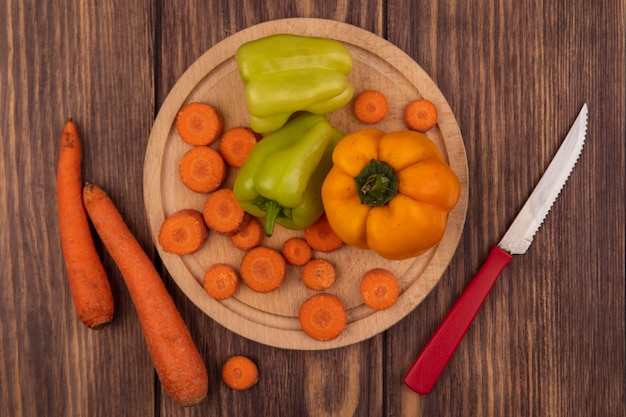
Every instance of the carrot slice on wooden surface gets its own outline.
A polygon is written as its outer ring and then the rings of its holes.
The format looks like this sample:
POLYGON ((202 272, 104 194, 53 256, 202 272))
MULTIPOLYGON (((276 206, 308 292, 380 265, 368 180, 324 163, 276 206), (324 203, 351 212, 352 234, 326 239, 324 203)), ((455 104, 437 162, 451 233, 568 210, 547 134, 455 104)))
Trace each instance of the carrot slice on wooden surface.
POLYGON ((327 289, 334 283, 336 276, 336 271, 334 266, 330 261, 319 258, 317 259, 312 259, 304 265, 302 272, 302 280, 306 287, 312 290, 319 291, 327 289))
POLYGON ((203 277, 203 287, 211 297, 217 300, 223 300, 232 296, 235 292, 237 288, 239 280, 238 274, 232 266, 220 263, 212 266, 207 269, 203 277))
POLYGON ((114 301, 108 277, 95 247, 86 211, 83 203, 82 162, 82 143, 78 128, 70 117, 62 129, 58 159, 56 191, 60 239, 71 294, 76 311, 82 323, 89 328, 99 330, 109 327, 114 315, 114 301))
POLYGON ((389 308, 396 302, 399 296, 399 288, 397 280, 393 274, 385 269, 375 268, 365 273, 361 280, 360 291, 361 296, 365 304, 369 307, 376 310, 383 310, 389 308))
POLYGON ((243 257, 240 266, 240 275, 244 282, 254 291, 264 293, 272 291, 278 288, 285 278, 286 268, 286 263, 284 257, 277 251, 268 247, 262 246, 258 246, 248 251, 243 257))
POLYGON ((191 190, 200 193, 207 193, 217 190, 222 184, 226 178, 227 170, 226 164, 221 156, 218 152, 207 146, 198 146, 191 149, 184 154, 179 162, 179 175, 184 185, 191 190))
POLYGON ((181 108, 178 113, 175 122, 176 129, 182 140, 194 146, 209 145, 216 141, 223 132, 224 125, 223 118, 216 108, 209 104, 198 102, 192 102, 181 108))
POLYGON ((187 327, 155 267, 127 226, 118 210, 105 192, 95 185, 87 184, 83 190, 83 196, 88 214, 105 247, 118 267, 129 291, 136 310, 148 350, 161 383, 168 394, 180 405, 189 406, 196 404, 206 397, 208 390, 208 374, 204 363, 187 327))
POLYGON ((235 127, 225 131, 220 140, 219 146, 219 150, 222 156, 228 165, 235 167, 242 167, 248 156, 258 141, 257 135, 250 129, 243 127, 235 127))
POLYGON ((299 319, 302 330, 311 337, 317 340, 326 341, 331 340, 339 336, 343 331, 346 325, 347 320, 347 316, 345 308, 343 304, 336 296, 326 293, 320 293, 312 296, 303 303, 299 311, 299 319))
POLYGON ((305 239, 298 237, 293 237, 286 240, 283 244, 281 252, 288 264, 295 266, 300 266, 304 265, 312 259, 312 249, 305 239))
POLYGON ((159 231, 158 237, 158 241, 164 251, 180 255, 185 255, 193 253, 199 250, 205 243, 209 233, 208 229, 201 212, 191 209, 182 209, 172 214, 165 219, 159 231))
POLYGON ((249 214, 244 211, 236 199, 232 190, 227 188, 222 188, 210 194, 205 203, 203 210, 203 216, 208 227, 218 233, 225 235, 231 235, 238 232, 247 225, 250 220, 249 214))
POLYGON ((374 124, 380 122, 387 116, 389 108, 388 106, 388 102, 385 96, 382 92, 375 90, 365 90, 358 95, 355 99, 353 106, 354 113, 357 119, 362 122, 368 124, 374 124))
POLYGON ((344 243, 332 229, 327 219, 325 213, 314 223, 305 229, 305 239, 310 246, 315 250, 322 252, 330 252, 339 249, 344 243))
POLYGON ((404 119, 407 126, 411 129, 424 133, 431 129, 436 125, 438 118, 438 114, 435 104, 426 99, 419 99, 410 102, 405 108, 404 119))
POLYGON ((230 235, 230 239, 234 246, 242 250, 249 250, 261 244, 265 235, 262 227, 258 221, 252 218, 251 218, 246 226, 237 233, 230 235))
POLYGON ((236 390, 245 390, 254 386, 258 381, 259 372, 256 363, 246 356, 238 355, 228 358, 222 367, 222 379, 227 386, 236 390))

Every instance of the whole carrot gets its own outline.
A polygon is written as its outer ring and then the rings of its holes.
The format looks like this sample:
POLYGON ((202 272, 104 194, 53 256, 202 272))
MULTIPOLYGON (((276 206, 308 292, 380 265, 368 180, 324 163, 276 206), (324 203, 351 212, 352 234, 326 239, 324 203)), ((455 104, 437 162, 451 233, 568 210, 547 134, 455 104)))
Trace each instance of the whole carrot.
POLYGON ((90 329, 104 329, 111 323, 114 313, 114 302, 109 281, 93 242, 89 222, 82 199, 82 143, 76 124, 69 118, 62 131, 57 170, 56 194, 57 200, 59 229, 64 259, 70 288, 75 308, 80 319, 90 329))
POLYGON ((107 194, 101 188, 88 183, 83 190, 83 196, 88 214, 99 236, 118 267, 125 281, 137 312, 151 358, 162 385, 171 397, 182 406, 195 405, 205 398, 208 390, 208 377, 205 365, 187 327, 153 264, 125 223, 119 212, 107 194))

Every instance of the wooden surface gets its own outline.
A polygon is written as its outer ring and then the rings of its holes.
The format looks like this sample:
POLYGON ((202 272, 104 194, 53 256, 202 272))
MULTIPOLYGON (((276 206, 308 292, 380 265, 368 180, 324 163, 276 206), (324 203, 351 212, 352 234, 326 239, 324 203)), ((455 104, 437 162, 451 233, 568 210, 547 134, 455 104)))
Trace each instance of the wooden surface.
POLYGON ((0 7, 0 259, 0 416, 206 416, 572 416, 622 416, 625 410, 624 253, 625 32, 624 1, 533 1, 435 2, 402 0, 350 2, 121 1, 110 2, 7 0, 0 7), (381 335, 345 348, 306 352, 274 348, 244 339, 213 321, 187 299, 164 270, 163 277, 189 327, 210 372, 211 393, 201 405, 184 411, 161 390, 147 353, 137 318, 123 281, 108 255, 99 247, 111 279, 117 310, 114 324, 104 332, 87 331, 78 320, 72 306, 60 250, 54 191, 58 136, 69 114, 79 123, 85 143, 85 178, 107 189, 133 231, 161 270, 162 265, 152 245, 142 198, 142 168, 147 142, 157 111, 179 77, 204 52, 233 33, 260 22, 299 15, 345 21, 384 37, 410 55, 435 80, 456 116, 466 145, 470 177, 468 214, 459 247, 438 285, 411 314, 381 335), (513 257, 433 391, 420 397, 402 385, 403 375, 494 244, 499 240, 550 160, 583 102, 589 103, 590 115, 587 143, 578 164, 527 254, 513 257), (250 391, 233 392, 220 383, 219 366, 232 354, 246 354, 259 362, 260 382, 250 391))
MULTIPOLYGON (((330 36, 347 47, 353 58, 353 69, 348 78, 356 92, 374 88, 384 91, 390 104, 388 117, 376 125, 368 126, 358 121, 349 104, 327 116, 335 127, 346 133, 373 126, 386 132, 406 129, 403 119, 404 106, 412 100, 425 97, 438 105, 438 124, 427 133, 456 174, 461 184, 461 197, 448 217, 448 227, 440 243, 419 257, 392 262, 370 251, 360 250, 346 245, 330 253, 315 252, 314 257, 329 260, 335 267, 338 275, 335 283, 326 291, 338 297, 347 309, 347 324, 345 330, 331 341, 317 341, 301 331, 298 316, 300 306, 317 291, 307 290, 300 278, 302 267, 287 266, 285 280, 275 292, 259 293, 251 290, 245 285, 240 285, 233 297, 222 301, 213 300, 201 286, 204 272, 216 263, 226 263, 238 270, 245 251, 237 250, 227 236, 211 233, 202 248, 192 255, 183 257, 165 252, 156 244, 160 259, 175 282, 193 303, 218 323, 244 337, 274 347, 304 350, 322 350, 346 346, 372 337, 387 329, 410 313, 429 293, 439 281, 455 253, 463 229, 468 203, 468 169, 464 143, 457 123, 445 98, 430 77, 404 52, 377 35, 352 25, 327 19, 293 18, 274 20, 249 27, 227 38, 213 47, 192 64, 178 80, 161 107, 152 129, 146 151, 143 186, 147 218, 153 242, 158 242, 157 238, 161 225, 166 217, 179 210, 192 209, 202 212, 208 194, 191 192, 180 180, 178 165, 181 158, 192 147, 182 140, 175 127, 176 115, 187 102, 204 102, 213 105, 223 114, 225 129, 249 125, 249 116, 245 102, 245 89, 238 72, 234 54, 244 42, 279 33, 289 33, 307 36, 330 36), (376 268, 385 268, 398 277, 401 295, 392 307, 383 311, 375 311, 364 305, 359 292, 360 277, 367 271, 376 268)), ((304 238, 304 232, 290 230, 277 226, 272 237, 262 240, 263 245, 279 251, 286 240, 292 237, 304 238)), ((238 171, 230 166, 223 187, 232 188, 238 171)), ((219 151, 219 140, 211 146, 219 151)))

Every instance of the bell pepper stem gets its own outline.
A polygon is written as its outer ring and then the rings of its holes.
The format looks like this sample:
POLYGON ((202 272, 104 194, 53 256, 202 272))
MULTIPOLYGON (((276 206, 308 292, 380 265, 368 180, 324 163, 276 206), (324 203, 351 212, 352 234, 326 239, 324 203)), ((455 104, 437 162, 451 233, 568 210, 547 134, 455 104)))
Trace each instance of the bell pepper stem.
POLYGON ((384 162, 372 159, 363 169, 358 176, 354 178, 356 183, 359 197, 362 204, 366 204, 372 206, 383 206, 397 194, 398 186, 398 180, 394 170, 391 166, 384 162))
POLYGON ((276 201, 272 200, 266 200, 265 205, 265 220, 264 231, 267 237, 271 237, 272 236, 276 220, 282 212, 282 207, 276 201))

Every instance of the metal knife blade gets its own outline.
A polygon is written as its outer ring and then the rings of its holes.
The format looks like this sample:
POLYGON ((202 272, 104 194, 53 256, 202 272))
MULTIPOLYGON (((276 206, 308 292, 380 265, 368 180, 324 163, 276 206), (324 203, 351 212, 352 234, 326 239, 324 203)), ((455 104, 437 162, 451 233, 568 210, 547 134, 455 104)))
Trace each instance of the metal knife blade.
POLYGON ((530 196, 503 237, 498 246, 512 254, 524 254, 532 242, 535 234, 540 227, 544 219, 550 210, 576 163, 584 145, 586 133, 588 106, 584 104, 562 144, 530 196))
POLYGON ((487 258, 416 359, 404 378, 405 385, 419 394, 426 394, 430 392, 457 348, 501 272, 510 261, 513 254, 524 254, 531 244, 536 233, 560 192, 577 162, 585 141, 588 107, 584 104, 562 144, 537 185, 515 219, 498 244, 492 248, 487 258))

